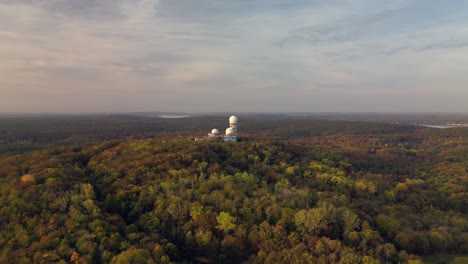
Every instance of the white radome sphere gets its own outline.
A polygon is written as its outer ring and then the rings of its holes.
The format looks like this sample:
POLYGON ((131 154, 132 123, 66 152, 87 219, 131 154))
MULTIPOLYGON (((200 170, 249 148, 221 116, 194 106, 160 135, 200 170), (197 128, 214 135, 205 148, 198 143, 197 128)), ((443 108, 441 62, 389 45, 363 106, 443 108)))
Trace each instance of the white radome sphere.
POLYGON ((227 128, 226 131, 226 135, 228 136, 232 136, 234 134, 234 130, 231 128, 227 128))
POLYGON ((232 124, 236 124, 238 122, 238 118, 237 117, 233 115, 233 117, 232 115, 229 119, 229 123, 232 124))
POLYGON ((218 135, 219 134, 219 130, 215 128, 213 128, 211 132, 213 134, 218 135))

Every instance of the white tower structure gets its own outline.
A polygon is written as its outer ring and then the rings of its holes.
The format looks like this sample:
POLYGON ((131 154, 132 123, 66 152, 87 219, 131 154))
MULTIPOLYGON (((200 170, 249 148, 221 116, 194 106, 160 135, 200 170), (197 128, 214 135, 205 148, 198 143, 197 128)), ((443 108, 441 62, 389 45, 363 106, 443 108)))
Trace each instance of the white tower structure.
POLYGON ((211 131, 211 133, 208 133, 208 138, 215 138, 219 137, 219 130, 215 128, 214 127, 211 131))
POLYGON ((229 124, 230 126, 234 131, 237 136, 237 127, 238 119, 237 117, 233 115, 233 117, 232 115, 229 119, 229 124))
POLYGON ((237 124, 238 122, 238 118, 234 115, 229 118, 229 128, 226 129, 226 134, 224 138, 224 141, 237 141, 237 128, 238 128, 237 124))
POLYGON ((230 127, 226 129, 226 136, 233 136, 234 134, 234 130, 230 127))

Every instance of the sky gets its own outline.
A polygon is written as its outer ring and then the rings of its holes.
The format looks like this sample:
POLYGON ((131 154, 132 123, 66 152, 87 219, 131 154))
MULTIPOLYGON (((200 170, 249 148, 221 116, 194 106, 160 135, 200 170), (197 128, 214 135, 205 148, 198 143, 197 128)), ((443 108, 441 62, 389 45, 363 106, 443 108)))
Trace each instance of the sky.
POLYGON ((124 112, 313 112, 468 112, 468 1, 460 0, 443 1, 435 0, 240 0, 0 0, 0 113, 46 112, 51 113, 124 112))

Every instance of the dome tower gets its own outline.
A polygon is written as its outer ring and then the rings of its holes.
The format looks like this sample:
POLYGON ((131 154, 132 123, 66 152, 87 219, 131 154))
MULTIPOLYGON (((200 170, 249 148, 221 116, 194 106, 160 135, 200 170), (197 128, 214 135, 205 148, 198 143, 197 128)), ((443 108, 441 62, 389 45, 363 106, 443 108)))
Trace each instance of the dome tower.
POLYGON ((238 118, 236 116, 232 115, 229 119, 229 125, 231 126, 229 127, 233 129, 235 135, 237 135, 237 128, 238 118))
POLYGON ((237 141, 237 130, 238 118, 234 115, 229 118, 229 126, 226 130, 226 135, 225 133, 224 141, 237 141))

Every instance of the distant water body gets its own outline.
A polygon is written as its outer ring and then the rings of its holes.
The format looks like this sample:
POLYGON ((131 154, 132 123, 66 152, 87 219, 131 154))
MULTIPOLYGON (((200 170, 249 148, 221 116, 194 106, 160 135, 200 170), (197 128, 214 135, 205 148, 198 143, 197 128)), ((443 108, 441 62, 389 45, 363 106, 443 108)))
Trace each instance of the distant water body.
POLYGON ((172 119, 175 118, 186 118, 191 116, 189 115, 159 115, 160 118, 172 119))
POLYGON ((438 128, 440 129, 451 128, 454 126, 440 125, 420 125, 422 126, 432 128, 438 128))

